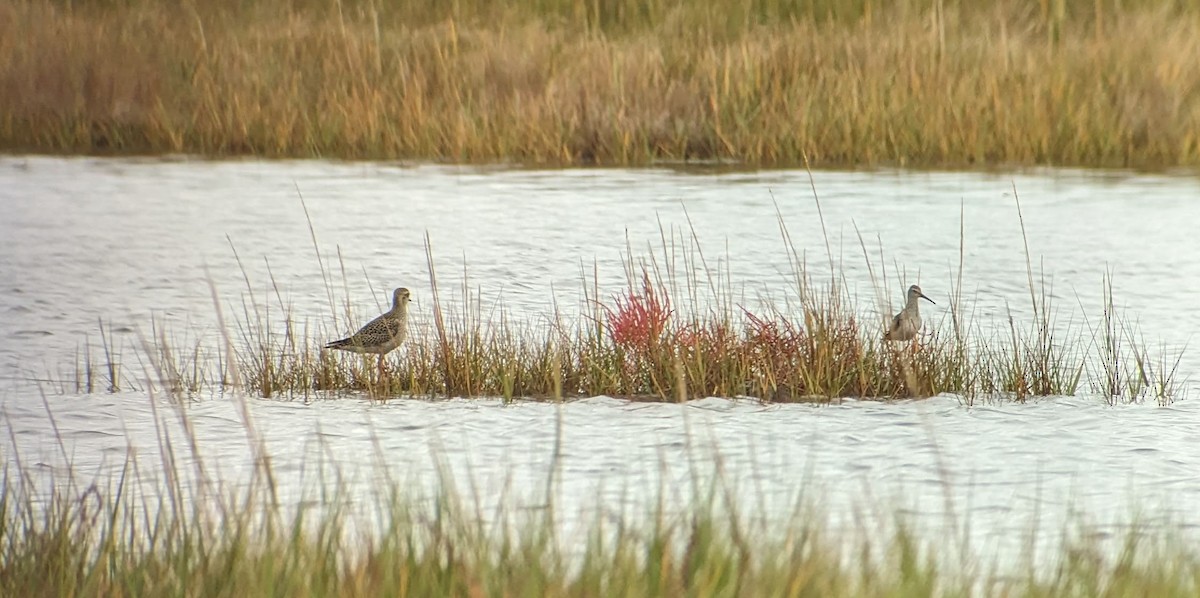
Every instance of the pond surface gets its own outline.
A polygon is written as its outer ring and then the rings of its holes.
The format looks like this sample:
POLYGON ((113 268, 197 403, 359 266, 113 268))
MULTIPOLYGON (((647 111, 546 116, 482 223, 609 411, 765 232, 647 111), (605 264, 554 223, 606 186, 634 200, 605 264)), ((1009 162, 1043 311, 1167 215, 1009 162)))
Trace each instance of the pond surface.
MULTIPOLYGON (((1105 274, 1111 272, 1114 300, 1150 343, 1174 356, 1200 328, 1200 234, 1200 181, 1184 177, 1049 171, 1007 176, 975 173, 815 172, 820 213, 806 172, 712 173, 660 170, 516 170, 326 162, 225 162, 9 157, 0 159, 0 338, 0 417, 11 434, 3 454, 54 470, 63 464, 47 405, 77 472, 106 476, 129 449, 158 450, 151 400, 145 393, 60 394, 83 347, 98 353, 101 319, 129 377, 146 376, 136 350, 156 319, 175 334, 211 340, 217 331, 213 292, 228 317, 248 296, 280 298, 301 321, 330 336, 347 331, 333 317, 321 263, 332 275, 338 302, 347 296, 357 313, 370 314, 385 304, 394 285, 412 288, 417 326, 432 306, 424 240, 429 239, 443 292, 455 292, 465 275, 489 306, 499 302, 516 318, 537 321, 558 306, 576 310, 594 270, 603 297, 624 287, 622 254, 663 256, 663 234, 680 246, 695 242, 742 303, 789 297, 795 284, 780 221, 816 276, 829 270, 830 256, 868 310, 875 309, 871 275, 882 276, 895 304, 904 286, 917 281, 939 305, 922 308, 933 325, 944 319, 962 251, 964 303, 981 331, 1025 314, 1030 303, 1025 251, 1013 190, 1018 191, 1033 268, 1043 270, 1063 327, 1097 327, 1105 274), (859 234, 873 262, 869 272, 859 234)), ((847 404, 820 408, 707 399, 688 406, 631 404, 599 397, 565 405, 560 491, 565 505, 638 512, 665 486, 678 489, 697 461, 711 472, 718 450, 724 474, 760 513, 790 513, 796 496, 806 492, 835 525, 854 525, 856 508, 900 509, 934 523, 950 516, 969 520, 972 540, 982 554, 1016 554, 1034 529, 1050 543, 1076 515, 1115 531, 1134 517, 1192 531, 1200 520, 1200 406, 1185 397, 1172 405, 1108 405, 1094 395, 968 408, 949 395, 916 402, 847 404)), ((492 498, 508 487, 515 501, 534 501, 550 467, 557 406, 487 401, 398 401, 380 405, 352 398, 314 403, 249 401, 287 495, 298 501, 306 469, 324 461, 353 471, 348 488, 370 489, 375 454, 394 478, 432 488, 438 457, 492 498)), ((188 406, 203 455, 233 484, 245 477, 250 455, 236 400, 219 395, 188 406)), ((1179 366, 1182 379, 1200 374, 1199 356, 1185 352, 1179 366)))

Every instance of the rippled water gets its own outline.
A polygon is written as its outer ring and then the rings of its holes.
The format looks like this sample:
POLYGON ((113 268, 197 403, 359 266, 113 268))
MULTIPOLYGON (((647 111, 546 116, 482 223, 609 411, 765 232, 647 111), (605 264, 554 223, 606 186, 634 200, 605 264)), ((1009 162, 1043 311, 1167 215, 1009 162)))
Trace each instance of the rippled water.
MULTIPOLYGON (((581 273, 597 269, 603 294, 623 286, 622 251, 661 251, 661 230, 693 232, 711 266, 728 272, 739 297, 787 296, 792 280, 779 220, 816 271, 828 263, 821 218, 848 284, 869 297, 872 290, 858 234, 875 258, 882 244, 890 289, 918 280, 939 305, 924 311, 934 322, 943 317, 963 233, 964 287, 977 324, 984 327, 1028 306, 1026 262, 1012 188, 1019 194, 1034 267, 1044 264, 1064 325, 1099 313, 1102 277, 1111 269, 1116 303, 1138 320, 1147 340, 1177 351, 1200 326, 1200 313, 1192 308, 1200 290, 1199 182, 1194 178, 1057 171, 1005 176, 973 173, 816 172, 820 215, 804 172, 709 173, 638 170, 535 171, 313 162, 211 162, 7 157, 0 160, 0 337, 0 414, 24 463, 62 464, 40 385, 77 471, 102 473, 121 462, 128 447, 158 447, 149 398, 138 394, 59 396, 56 385, 36 382, 62 373, 85 344, 98 349, 98 319, 110 323, 133 376, 138 333, 147 334, 153 317, 202 338, 216 330, 210 279, 223 307, 239 306, 246 289, 232 243, 258 296, 275 296, 270 277, 300 319, 329 321, 328 298, 300 197, 307 208, 321 254, 362 314, 384 303, 393 285, 413 288, 418 320, 429 310, 429 276, 423 246, 428 233, 443 284, 453 286, 463 271, 489 302, 500 298, 516 317, 537 318, 549 313, 553 299, 571 307, 580 301, 581 273)), ((1087 396, 1016 405, 964 407, 953 397, 890 404, 854 402, 834 407, 771 406, 711 399, 688 405, 641 405, 596 398, 564 406, 563 500, 635 511, 664 485, 676 488, 697 458, 711 470, 714 457, 694 445, 716 446, 730 481, 769 512, 788 512, 799 493, 815 494, 833 521, 850 522, 868 495, 932 521, 951 513, 971 520, 970 534, 983 552, 1017 550, 1033 527, 1055 537, 1075 508, 1092 521, 1116 523, 1137 515, 1191 529, 1200 523, 1192 504, 1200 504, 1200 413, 1195 402, 1111 407, 1087 396)), ((353 470, 380 447, 393 476, 429 486, 436 480, 435 455, 494 496, 507 486, 517 499, 547 477, 557 412, 553 405, 466 401, 370 403, 346 399, 310 404, 255 400, 249 403, 287 488, 298 488, 306 468, 324 459, 353 470)), ((217 396, 188 407, 204 452, 232 482, 247 474, 249 450, 234 400, 217 396)), ((1200 360, 1185 352, 1180 373, 1195 377, 1200 360)), ((367 490, 376 474, 364 470, 348 483, 367 490)))

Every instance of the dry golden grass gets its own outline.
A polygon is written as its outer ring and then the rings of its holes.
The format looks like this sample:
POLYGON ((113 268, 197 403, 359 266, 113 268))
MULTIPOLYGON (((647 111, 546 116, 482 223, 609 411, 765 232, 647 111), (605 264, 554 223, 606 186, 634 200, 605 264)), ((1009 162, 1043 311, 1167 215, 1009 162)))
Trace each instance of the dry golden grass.
POLYGON ((644 164, 659 160, 726 159, 763 167, 811 162, 831 166, 886 164, 929 166, 1058 164, 1062 165, 1159 167, 1200 166, 1200 9, 1189 3, 1058 0, 1035 5, 1006 1, 982 6, 954 1, 886 3, 767 0, 688 3, 647 0, 514 2, 498 8, 480 1, 399 3, 282 1, 176 4, 141 0, 80 4, 46 0, 17 0, 0 5, 0 147, 9 151, 234 154, 565 164, 644 164))

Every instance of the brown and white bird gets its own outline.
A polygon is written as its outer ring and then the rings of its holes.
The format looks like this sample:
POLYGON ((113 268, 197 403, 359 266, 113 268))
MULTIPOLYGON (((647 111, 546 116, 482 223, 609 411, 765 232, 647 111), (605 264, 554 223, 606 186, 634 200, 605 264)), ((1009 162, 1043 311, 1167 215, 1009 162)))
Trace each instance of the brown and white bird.
POLYGON ((349 337, 330 342, 324 347, 358 353, 379 355, 381 363, 384 355, 400 346, 407 336, 407 308, 411 298, 408 288, 396 288, 393 294, 393 301, 391 309, 368 323, 349 337))
POLYGON ((933 300, 924 295, 918 285, 911 285, 907 293, 907 301, 905 307, 892 318, 888 331, 884 335, 884 340, 893 341, 907 341, 915 337, 921 326, 921 318, 919 312, 919 299, 925 299, 931 303, 936 304, 933 300))

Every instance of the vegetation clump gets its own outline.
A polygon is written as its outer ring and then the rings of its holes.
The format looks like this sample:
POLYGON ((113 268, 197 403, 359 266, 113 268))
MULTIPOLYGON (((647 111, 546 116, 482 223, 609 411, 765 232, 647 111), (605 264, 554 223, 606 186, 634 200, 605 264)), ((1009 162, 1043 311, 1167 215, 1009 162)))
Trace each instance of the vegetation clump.
MULTIPOLYGON (((827 402, 843 398, 900 399, 951 393, 970 403, 980 398, 1013 400, 1092 393, 1111 403, 1151 399, 1164 404, 1173 400, 1182 386, 1178 368, 1183 353, 1151 352, 1138 332, 1113 305, 1111 283, 1104 280, 1105 312, 1075 332, 1058 326, 1046 287, 1029 269, 1028 319, 974 324, 961 305, 961 287, 952 283, 946 317, 928 324, 918 338, 900 342, 883 340, 891 312, 886 305, 862 306, 837 276, 815 281, 802 262, 795 262, 791 292, 783 301, 751 301, 735 296, 726 283, 731 273, 693 268, 704 261, 693 247, 686 255, 626 256, 626 288, 615 296, 600 296, 598 280, 583 281, 583 308, 569 315, 556 306, 551 314, 535 320, 515 319, 500 305, 487 306, 464 279, 461 295, 447 299, 440 290, 432 251, 428 250, 432 312, 410 323, 406 343, 378 368, 375 356, 343 355, 324 349, 324 341, 338 334, 321 325, 314 329, 293 313, 276 292, 276 307, 254 296, 247 276, 247 307, 227 330, 216 354, 200 345, 183 348, 160 331, 138 348, 156 373, 150 377, 183 395, 212 389, 247 388, 264 397, 316 397, 356 390, 374 397, 501 397, 507 400, 611 396, 638 400, 677 401, 714 396, 777 402, 827 402)), ((119 367, 102 326, 103 351, 86 352, 74 369, 74 391, 115 390, 133 378, 119 367)), ((343 330, 355 329, 352 311, 346 305, 343 330)), ((676 252, 681 240, 662 243, 676 252)), ((335 318, 334 288, 327 288, 335 318)))

